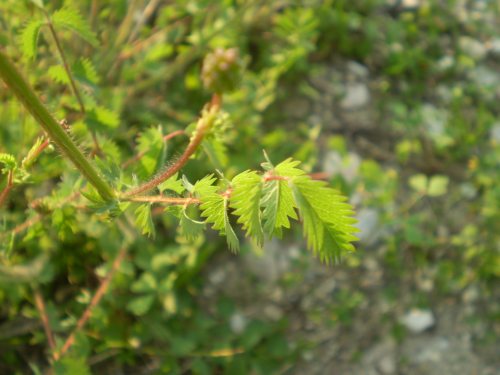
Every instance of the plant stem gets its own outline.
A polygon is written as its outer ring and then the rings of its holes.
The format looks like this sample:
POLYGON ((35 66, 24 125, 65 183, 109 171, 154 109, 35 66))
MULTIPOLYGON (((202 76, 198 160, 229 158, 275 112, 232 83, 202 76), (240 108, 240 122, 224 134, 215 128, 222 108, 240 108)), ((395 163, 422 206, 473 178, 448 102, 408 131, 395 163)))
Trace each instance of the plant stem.
MULTIPOLYGON (((138 153, 138 154, 129 159, 122 164, 122 168, 125 168, 137 161, 141 159, 146 153, 149 149, 138 153)), ((163 136, 163 141, 165 142, 179 135, 186 134, 184 130, 178 130, 163 136)))
MULTIPOLYGON (((85 115, 86 111, 82 97, 78 89, 72 73, 67 62, 65 55, 58 37, 53 25, 52 21, 48 12, 44 10, 45 15, 50 32, 54 40, 56 47, 69 80, 73 92, 79 104, 81 113, 85 115)), ((95 151, 99 151, 100 149, 97 138, 95 132, 91 130, 91 133, 94 144, 95 151)))
POLYGON ((39 313, 45 332, 49 346, 49 347, 52 352, 54 356, 55 354, 56 346, 53 331, 51 328, 50 323, 43 298, 39 290, 34 287, 34 297, 35 305, 39 313))
POLYGON ((0 51, 0 76, 10 88, 25 107, 42 127, 53 141, 59 148, 63 154, 71 160, 75 166, 88 180, 96 189, 103 199, 107 200, 111 200, 115 197, 115 193, 108 183, 101 178, 89 161, 77 147, 65 131, 52 116, 45 107, 33 90, 28 84, 3 52, 4 51, 0 51))
POLYGON ((115 273, 118 269, 121 263, 125 257, 128 249, 124 246, 118 253, 112 264, 111 268, 106 276, 102 281, 91 300, 89 304, 78 321, 75 328, 63 345, 63 346, 59 352, 54 353, 54 359, 59 360, 70 348, 74 342, 76 333, 83 329, 83 328, 90 318, 94 309, 106 293, 110 283, 115 273))
POLYGON ((6 199, 10 191, 13 187, 14 186, 13 181, 13 171, 11 170, 8 172, 7 183, 5 187, 0 193, 0 207, 6 199))
POLYGON ((218 106, 211 106, 208 110, 199 120, 193 137, 183 153, 170 168, 154 177, 150 180, 135 188, 124 193, 122 197, 127 198, 149 191, 153 189, 164 181, 171 177, 183 167, 194 153, 202 141, 206 133, 210 128, 215 120, 217 112, 219 108, 218 106))
POLYGON ((198 204, 202 202, 199 199, 193 198, 173 197, 157 196, 137 196, 127 199, 127 200, 135 202, 163 203, 174 205, 181 205, 198 204))
POLYGON ((81 112, 85 114, 85 107, 81 96, 78 90, 72 74, 68 64, 66 58, 55 30, 50 17, 48 13, 44 11, 49 29, 52 37, 53 38, 64 68, 69 79, 72 90, 79 104, 81 112))

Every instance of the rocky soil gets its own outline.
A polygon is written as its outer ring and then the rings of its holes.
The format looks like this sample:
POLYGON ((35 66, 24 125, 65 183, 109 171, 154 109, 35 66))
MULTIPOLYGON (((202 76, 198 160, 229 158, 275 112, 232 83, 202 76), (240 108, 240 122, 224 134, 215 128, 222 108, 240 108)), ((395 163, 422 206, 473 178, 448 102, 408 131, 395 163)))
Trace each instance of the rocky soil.
MULTIPOLYGON (((283 370, 285 374, 447 375, 452 374, 489 375, 500 374, 499 348, 500 326, 490 315, 491 308, 500 301, 500 294, 491 296, 474 283, 448 294, 437 290, 432 267, 420 269, 406 249, 401 249, 401 257, 408 257, 407 267, 398 274, 387 268, 385 260, 387 253, 386 241, 391 235, 380 221, 381 213, 376 208, 366 207, 355 195, 352 202, 357 205, 360 233, 359 254, 347 259, 343 265, 327 267, 303 254, 304 243, 270 242, 261 256, 255 252, 239 257, 224 255, 214 261, 206 277, 208 281, 203 294, 207 301, 222 294, 235 300, 239 310, 230 320, 234 333, 242 332, 248 319, 259 317, 272 321, 288 320, 287 332, 291 345, 305 341, 310 344, 298 363, 283 370)), ((368 68, 354 61, 335 60, 330 66, 323 66, 310 79, 310 84, 321 94, 312 99, 306 95, 292 94, 283 105, 290 122, 306 119, 308 123, 323 123, 331 134, 344 134, 351 143, 347 160, 335 151, 325 151, 322 163, 323 170, 331 175, 342 175, 348 182, 355 177, 362 159, 368 157, 377 160, 383 165, 396 167, 391 152, 392 135, 383 124, 387 119, 377 110, 379 101, 376 93, 381 81, 371 74, 368 68)), ((445 103, 449 88, 441 86, 436 103, 426 103, 425 120, 430 133, 440 134, 446 113, 439 108, 439 103, 445 103)), ((480 64, 470 76, 472 80, 500 81, 500 73, 480 64)), ((463 40, 465 47, 471 49, 480 61, 496 51, 472 40, 463 40)), ((498 125, 490 136, 498 138, 498 125)))

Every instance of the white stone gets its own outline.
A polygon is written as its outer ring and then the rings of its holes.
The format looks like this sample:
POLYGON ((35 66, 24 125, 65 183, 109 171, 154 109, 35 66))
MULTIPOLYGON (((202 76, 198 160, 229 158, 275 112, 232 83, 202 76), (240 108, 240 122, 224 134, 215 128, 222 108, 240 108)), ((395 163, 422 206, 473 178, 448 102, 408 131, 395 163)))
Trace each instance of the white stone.
POLYGON ((500 83, 500 75, 497 71, 484 66, 479 66, 469 73, 471 78, 477 85, 487 88, 492 88, 497 87, 500 83))
POLYGON ((410 331, 414 333, 420 333, 434 326, 435 322, 434 316, 430 310, 412 309, 404 316, 399 321, 410 331))
POLYGON ((315 290, 314 289, 314 294, 316 298, 324 300, 330 298, 337 285, 336 279, 332 278, 328 278, 319 284, 315 290))
POLYGON ((373 209, 369 208, 363 208, 358 211, 357 216, 358 223, 356 225, 360 231, 357 235, 360 240, 361 241, 368 244, 373 243, 379 236, 378 229, 379 215, 377 211, 373 209))
POLYGON ((459 38, 459 45, 462 50, 468 55, 477 60, 481 60, 485 57, 487 53, 487 49, 486 45, 482 42, 467 36, 463 36, 459 38))
POLYGON ((341 107, 346 110, 353 110, 358 109, 365 106, 369 103, 370 99, 370 94, 368 88, 366 84, 362 83, 352 82, 354 83, 348 83, 345 88, 345 94, 340 103, 341 107))
POLYGON ((396 373, 396 365, 395 360, 393 356, 386 356, 382 358, 381 358, 378 364, 378 368, 383 374, 387 374, 387 375, 396 373))
POLYGON ((216 270, 209 274, 208 278, 211 284, 218 285, 221 284, 226 278, 226 273, 224 269, 220 268, 221 269, 216 269, 216 270))
POLYGON ((494 39, 494 40, 490 42, 489 51, 490 54, 496 57, 500 57, 500 38, 498 39, 494 39))
POLYGON ((268 305, 264 307, 263 311, 262 311, 264 316, 273 321, 277 321, 281 319, 282 318, 284 314, 281 308, 275 305, 268 305))
POLYGON ((450 345, 449 341, 444 338, 438 337, 429 342, 427 346, 420 352, 416 354, 415 358, 416 362, 433 362, 435 363, 441 361, 443 355, 448 349, 450 345))
POLYGON ((335 151, 330 151, 325 157, 323 163, 323 169, 327 174, 332 175, 336 175, 340 174, 347 182, 352 182, 357 175, 358 175, 358 171, 361 164, 361 160, 360 156, 354 153, 350 153, 345 157, 335 151))
POLYGON ((442 71, 452 68, 455 63, 455 59, 451 56, 444 56, 444 57, 440 59, 437 63, 438 66, 442 71))
POLYGON ((445 131, 445 127, 448 119, 446 111, 442 111, 430 104, 423 104, 421 111, 422 118, 424 125, 430 136, 437 137, 442 136, 445 131))
POLYGON ((347 67, 348 71, 358 78, 367 78, 369 74, 367 67, 355 61, 350 61, 347 63, 347 67))
POLYGON ((492 127, 490 131, 490 136, 492 140, 496 142, 500 142, 500 122, 496 122, 492 127))
POLYGON ((402 0, 401 5, 404 9, 409 9, 416 8, 422 5, 423 1, 421 0, 402 0))
POLYGON ((237 334, 238 334, 242 333, 245 329, 247 325, 248 321, 247 320, 243 315, 239 313, 234 313, 230 318, 230 327, 233 332, 237 334))

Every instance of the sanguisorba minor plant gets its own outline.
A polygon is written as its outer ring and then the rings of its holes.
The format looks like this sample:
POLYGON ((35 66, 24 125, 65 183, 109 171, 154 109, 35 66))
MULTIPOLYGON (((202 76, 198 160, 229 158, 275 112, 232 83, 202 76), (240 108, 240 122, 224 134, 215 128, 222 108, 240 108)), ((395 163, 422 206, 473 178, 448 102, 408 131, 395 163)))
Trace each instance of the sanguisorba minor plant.
MULTIPOLYGON (((49 112, 36 92, 26 81, 4 51, 0 50, 0 78, 42 128, 45 135, 39 138, 21 162, 12 154, 0 152, 0 164, 2 168, 2 189, 0 193, 0 210, 6 210, 10 192, 25 182, 30 174, 30 168, 44 150, 52 146, 75 167, 85 181, 62 205, 72 206, 72 200, 82 194, 86 199, 86 208, 94 211, 101 220, 114 220, 126 233, 138 228, 144 235, 153 236, 155 232, 152 217, 152 206, 163 206, 177 217, 180 232, 187 238, 194 238, 208 225, 226 238, 229 249, 235 252, 239 250, 239 240, 233 226, 236 220, 249 239, 261 247, 266 239, 282 236, 283 228, 289 228, 291 219, 301 221, 308 248, 322 261, 328 264, 339 260, 343 254, 352 251, 355 231, 353 212, 345 197, 322 181, 315 180, 299 167, 300 162, 291 158, 274 164, 265 153, 261 171, 246 170, 229 179, 220 170, 195 181, 190 181, 189 176, 181 175, 183 168, 204 144, 207 140, 214 139, 221 143, 230 124, 230 114, 224 111, 223 94, 237 87, 242 66, 238 51, 234 48, 218 48, 204 58, 202 72, 202 80, 205 88, 213 93, 210 101, 202 108, 198 120, 186 128, 167 135, 162 139, 167 140, 177 135, 188 135, 189 141, 183 152, 173 161, 162 167, 143 181, 124 172, 124 167, 139 160, 145 151, 141 151, 133 158, 124 162, 107 157, 94 130, 88 130, 94 141, 93 151, 82 150, 71 135, 71 124, 58 120, 49 112)), ((107 275, 102 281, 87 307, 69 335, 62 334, 65 339, 57 338, 50 324, 43 299, 37 286, 33 283, 33 298, 43 324, 53 360, 58 361, 70 348, 109 286, 111 278, 125 256, 130 237, 125 235, 125 239, 107 275)), ((85 105, 80 96, 54 29, 56 23, 78 30, 91 43, 95 37, 79 15, 67 8, 50 15, 45 12, 46 21, 28 25, 24 33, 25 43, 36 42, 38 30, 46 25, 53 36, 61 57, 63 69, 59 72, 69 84, 80 105, 81 112, 85 114, 85 105)), ((29 276, 16 269, 11 275, 29 280, 29 276)), ((2 265, 2 273, 9 273, 8 266, 2 265)), ((14 236, 17 228, 5 232, 14 236)), ((37 202, 25 202, 34 206, 37 202)))

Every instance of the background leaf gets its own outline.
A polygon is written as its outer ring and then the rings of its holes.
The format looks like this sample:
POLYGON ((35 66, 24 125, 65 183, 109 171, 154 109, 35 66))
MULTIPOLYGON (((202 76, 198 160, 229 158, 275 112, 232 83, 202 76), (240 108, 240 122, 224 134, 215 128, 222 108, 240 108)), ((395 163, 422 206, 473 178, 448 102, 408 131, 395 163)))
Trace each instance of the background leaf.
POLYGON ((56 27, 62 27, 71 30, 95 47, 99 44, 98 40, 95 34, 92 30, 86 19, 84 19, 78 11, 74 8, 64 7, 54 12, 51 17, 52 21, 56 27))

